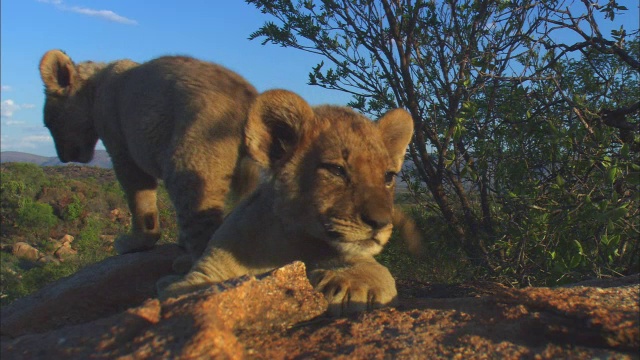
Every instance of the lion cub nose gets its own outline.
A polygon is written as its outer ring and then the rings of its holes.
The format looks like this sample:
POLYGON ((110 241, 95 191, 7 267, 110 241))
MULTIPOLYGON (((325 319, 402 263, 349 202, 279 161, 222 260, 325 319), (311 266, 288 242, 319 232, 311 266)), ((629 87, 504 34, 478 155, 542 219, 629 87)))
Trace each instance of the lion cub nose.
POLYGON ((364 223, 368 225, 374 230, 378 230, 390 224, 392 220, 391 216, 391 212, 387 209, 377 208, 367 209, 361 213, 361 219, 364 223))

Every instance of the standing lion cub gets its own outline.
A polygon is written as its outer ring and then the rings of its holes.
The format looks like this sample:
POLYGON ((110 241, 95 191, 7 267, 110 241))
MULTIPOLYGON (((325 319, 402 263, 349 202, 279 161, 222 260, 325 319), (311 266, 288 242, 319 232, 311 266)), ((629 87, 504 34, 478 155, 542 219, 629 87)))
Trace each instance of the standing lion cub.
POLYGON ((59 158, 64 162, 86 162, 91 161, 98 138, 102 140, 112 160, 117 177, 125 192, 132 215, 132 229, 130 234, 119 237, 114 245, 120 254, 153 247, 160 235, 156 197, 157 179, 163 180, 177 213, 179 229, 179 241, 195 258, 201 254, 211 236, 222 221, 225 199, 230 188, 240 197, 254 188, 258 178, 257 164, 245 157, 242 141, 248 108, 257 94, 256 90, 240 76, 220 66, 187 57, 163 57, 141 64, 126 59, 106 64, 90 62, 75 64, 63 51, 51 50, 40 61, 40 73, 45 86, 44 122, 53 136, 59 158))
POLYGON ((311 107, 296 94, 283 90, 272 90, 259 95, 250 110, 245 131, 245 142, 249 155, 269 171, 271 177, 232 211, 211 239, 203 255, 184 278, 175 276, 164 278, 158 283, 160 296, 164 298, 178 295, 206 287, 212 283, 247 274, 258 274, 298 260, 305 262, 311 283, 328 298, 330 314, 339 315, 387 305, 397 297, 395 282, 388 270, 372 257, 379 253, 390 237, 395 216, 393 203, 396 173, 400 171, 413 130, 413 122, 409 113, 401 109, 391 110, 375 123, 347 108, 329 106, 311 107))

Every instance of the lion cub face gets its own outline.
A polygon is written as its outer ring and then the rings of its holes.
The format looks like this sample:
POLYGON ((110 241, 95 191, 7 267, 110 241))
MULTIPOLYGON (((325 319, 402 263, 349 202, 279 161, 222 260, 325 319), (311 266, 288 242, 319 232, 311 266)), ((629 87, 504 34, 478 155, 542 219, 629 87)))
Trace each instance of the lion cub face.
POLYGON ((44 123, 51 133, 55 143, 58 156, 62 162, 89 162, 93 157, 95 146, 98 140, 98 136, 95 131, 90 116, 90 99, 84 84, 83 73, 90 71, 92 67, 91 64, 81 64, 77 68, 67 55, 58 50, 51 50, 44 55, 40 63, 40 73, 45 86, 46 99, 44 109, 44 123))
POLYGON ((260 96, 250 112, 246 133, 249 152, 255 159, 271 169, 277 193, 275 211, 287 226, 329 244, 341 254, 347 256, 369 256, 379 253, 391 235, 395 178, 401 168, 405 152, 413 131, 413 121, 406 111, 399 109, 390 111, 375 123, 348 108, 328 106, 312 108, 302 99, 293 93, 281 90, 271 90, 260 96))

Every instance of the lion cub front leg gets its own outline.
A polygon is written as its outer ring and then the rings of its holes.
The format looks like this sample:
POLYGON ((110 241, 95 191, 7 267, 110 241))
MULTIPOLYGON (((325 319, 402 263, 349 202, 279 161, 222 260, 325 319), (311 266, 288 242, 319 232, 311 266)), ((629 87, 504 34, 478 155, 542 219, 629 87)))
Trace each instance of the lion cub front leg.
POLYGON ((130 211, 132 215, 131 232, 120 236, 115 240, 114 246, 118 254, 122 254, 149 249, 154 246, 160 237, 159 220, 157 205, 157 194, 156 190, 158 185, 157 180, 145 173, 130 161, 121 161, 114 161, 114 167, 118 179, 126 195, 130 211))
POLYGON ((308 276, 311 283, 317 291, 322 292, 329 303, 328 312, 331 316, 342 316, 391 305, 396 301, 397 295, 395 281, 387 268, 378 263, 372 258, 362 258, 357 260, 320 264, 316 267, 308 269, 308 276))
POLYGON ((158 297, 163 300, 168 298, 175 297, 210 287, 216 281, 214 281, 203 273, 197 271, 193 271, 184 276, 176 275, 169 275, 159 279, 156 283, 156 288, 158 293, 158 297))
POLYGON ((196 262, 188 273, 184 276, 174 275, 167 276, 159 280, 156 284, 158 294, 160 299, 175 297, 188 293, 194 292, 204 288, 210 287, 212 284, 245 275, 249 272, 236 258, 233 254, 226 250, 210 245, 200 259, 196 262))

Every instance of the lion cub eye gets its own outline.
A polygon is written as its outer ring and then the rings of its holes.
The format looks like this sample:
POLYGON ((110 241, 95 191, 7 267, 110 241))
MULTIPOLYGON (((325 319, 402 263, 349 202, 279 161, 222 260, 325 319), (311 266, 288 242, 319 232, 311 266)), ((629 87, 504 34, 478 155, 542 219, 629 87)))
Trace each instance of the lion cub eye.
POLYGON ((339 177, 346 179, 347 175, 346 171, 343 167, 339 165, 326 163, 322 163, 319 167, 327 171, 333 175, 339 177))
POLYGON ((397 173, 390 171, 389 171, 385 173, 385 183, 388 187, 389 186, 393 185, 393 183, 397 174, 397 173))

